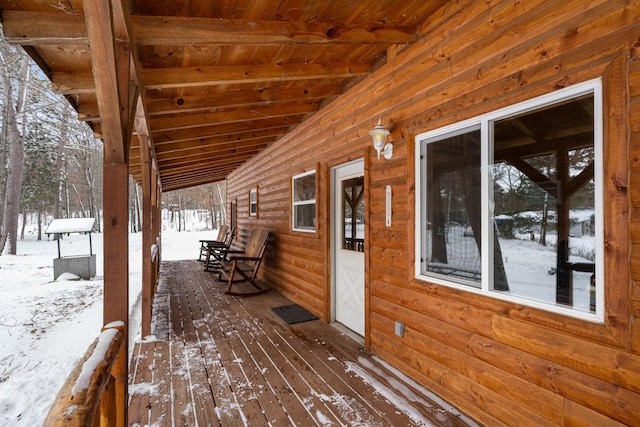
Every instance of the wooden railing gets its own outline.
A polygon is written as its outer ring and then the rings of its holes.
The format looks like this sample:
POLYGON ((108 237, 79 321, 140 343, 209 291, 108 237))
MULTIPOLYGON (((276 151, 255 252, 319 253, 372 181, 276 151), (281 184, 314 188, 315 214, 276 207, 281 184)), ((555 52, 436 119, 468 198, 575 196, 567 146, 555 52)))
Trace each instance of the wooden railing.
POLYGON ((364 252, 364 239, 359 238, 355 238, 345 237, 344 240, 343 249, 345 249, 360 252, 364 252))
POLYGON ((125 427, 126 419, 126 380, 125 376, 127 359, 125 342, 126 336, 124 322, 113 322, 104 326, 100 335, 89 348, 83 358, 73 370, 60 390, 42 427, 65 426, 108 426, 125 427))

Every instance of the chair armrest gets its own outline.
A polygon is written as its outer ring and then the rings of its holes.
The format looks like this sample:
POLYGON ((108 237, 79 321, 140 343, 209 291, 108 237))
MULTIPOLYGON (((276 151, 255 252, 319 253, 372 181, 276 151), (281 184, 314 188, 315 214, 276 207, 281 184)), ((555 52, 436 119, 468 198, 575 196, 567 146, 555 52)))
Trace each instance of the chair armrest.
POLYGON ((263 258, 258 257, 254 257, 236 256, 233 256, 229 257, 230 262, 231 261, 258 261, 262 259, 263 258))
POLYGON ((243 254, 245 251, 244 250, 230 249, 225 252, 230 253, 243 254))
POLYGON ((213 247, 220 247, 225 246, 224 242, 216 241, 205 241, 208 246, 213 247))

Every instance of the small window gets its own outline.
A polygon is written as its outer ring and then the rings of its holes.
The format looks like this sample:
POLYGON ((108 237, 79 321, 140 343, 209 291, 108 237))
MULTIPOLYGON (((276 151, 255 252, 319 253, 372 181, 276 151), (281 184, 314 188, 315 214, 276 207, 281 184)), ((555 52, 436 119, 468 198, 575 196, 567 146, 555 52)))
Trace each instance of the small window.
POLYGON ((420 155, 417 180, 420 186, 416 226, 419 255, 416 264, 417 276, 445 285, 463 288, 490 296, 585 319, 602 321, 604 314, 603 266, 602 167, 602 107, 600 81, 591 81, 438 130, 419 135, 416 140, 420 155))
POLYGON ((316 228, 316 175, 315 170, 296 175, 292 179, 292 227, 294 231, 315 232, 316 228))
POLYGON ((257 216, 258 206, 258 201, 257 188, 254 188, 250 190, 249 201, 249 215, 252 216, 257 216))

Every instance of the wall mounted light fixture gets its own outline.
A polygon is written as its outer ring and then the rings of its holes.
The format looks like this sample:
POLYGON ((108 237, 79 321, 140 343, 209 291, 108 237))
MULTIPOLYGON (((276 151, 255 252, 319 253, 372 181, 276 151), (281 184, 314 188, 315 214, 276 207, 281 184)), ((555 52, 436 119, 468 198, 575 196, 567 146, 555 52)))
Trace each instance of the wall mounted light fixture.
POLYGON ((369 132, 372 138, 374 147, 376 149, 378 158, 379 160, 381 153, 385 159, 391 159, 393 154, 393 145, 390 143, 386 143, 387 136, 390 134, 390 131, 382 126, 381 119, 379 121, 375 128, 369 132))

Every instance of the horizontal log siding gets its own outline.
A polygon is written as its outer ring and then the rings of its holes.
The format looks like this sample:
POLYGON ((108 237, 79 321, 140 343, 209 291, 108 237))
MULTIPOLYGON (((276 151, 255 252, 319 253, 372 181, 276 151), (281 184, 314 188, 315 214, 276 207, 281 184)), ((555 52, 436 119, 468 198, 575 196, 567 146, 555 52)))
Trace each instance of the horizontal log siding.
POLYGON ((630 186, 630 201, 631 206, 630 217, 630 249, 632 286, 631 291, 631 308, 633 317, 632 340, 632 348, 636 353, 640 353, 640 274, 637 273, 640 268, 640 59, 636 50, 636 55, 630 65, 629 76, 630 109, 629 122, 631 128, 629 150, 630 186))
POLYGON ((329 171, 332 166, 367 155, 368 172, 368 242, 367 247, 368 327, 366 341, 371 350, 486 425, 640 424, 640 327, 640 282, 640 66, 638 57, 640 5, 629 1, 533 0, 527 2, 462 0, 448 3, 420 28, 424 39, 389 58, 388 63, 228 177, 228 197, 238 198, 239 227, 266 226, 275 231, 276 243, 263 272, 264 279, 327 321, 330 313, 329 274, 329 171), (605 89, 605 148, 606 310, 606 325, 590 323, 413 279, 415 199, 413 135, 597 77, 603 77, 605 89), (290 231, 290 180, 293 175, 317 167, 319 187, 317 196, 318 232, 312 235, 290 231), (379 117, 392 128, 393 160, 376 159, 368 133, 379 117), (385 227, 385 185, 393 185, 393 226, 385 227), (248 190, 258 185, 259 217, 248 218, 248 190), (394 321, 405 322, 405 336, 394 335, 394 321))

